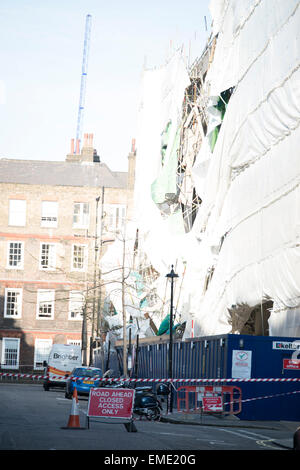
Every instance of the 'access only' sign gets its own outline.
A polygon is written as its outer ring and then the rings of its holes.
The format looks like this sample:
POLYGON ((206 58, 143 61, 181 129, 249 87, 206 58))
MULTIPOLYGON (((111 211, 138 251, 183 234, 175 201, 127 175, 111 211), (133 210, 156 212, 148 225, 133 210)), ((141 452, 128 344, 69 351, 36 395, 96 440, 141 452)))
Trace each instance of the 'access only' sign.
POLYGON ((131 418, 132 417, 135 389, 130 389, 96 388, 92 388, 89 395, 89 399, 87 415, 89 417, 127 418, 131 418))
POLYGON ((205 396, 204 398, 203 396, 203 410, 204 412, 217 411, 223 411, 223 403, 222 398, 221 396, 209 397, 205 396))
POLYGON ((283 359, 283 368, 286 370, 300 370, 300 359, 283 359))

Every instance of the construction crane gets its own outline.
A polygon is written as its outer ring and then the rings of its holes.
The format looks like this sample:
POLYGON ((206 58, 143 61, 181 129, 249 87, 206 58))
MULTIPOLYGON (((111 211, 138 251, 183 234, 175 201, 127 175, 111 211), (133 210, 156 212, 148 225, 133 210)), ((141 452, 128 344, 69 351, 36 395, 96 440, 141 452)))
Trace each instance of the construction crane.
POLYGON ((82 68, 80 90, 80 96, 79 103, 77 124, 76 135, 76 146, 73 150, 73 153, 80 154, 80 148, 82 132, 83 117, 84 111, 85 100, 86 86, 87 73, 88 63, 88 59, 90 42, 91 30, 91 21, 92 17, 88 14, 86 17, 85 30, 84 42, 83 53, 82 68))

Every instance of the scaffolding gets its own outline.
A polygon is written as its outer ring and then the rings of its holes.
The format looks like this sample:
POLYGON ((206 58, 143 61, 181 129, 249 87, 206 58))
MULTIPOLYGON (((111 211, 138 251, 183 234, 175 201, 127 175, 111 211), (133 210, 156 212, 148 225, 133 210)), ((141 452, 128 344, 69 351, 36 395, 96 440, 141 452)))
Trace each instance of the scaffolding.
POLYGON ((177 184, 178 192, 178 202, 180 203, 184 222, 184 227, 186 232, 190 232, 197 214, 198 209, 202 201, 197 193, 193 182, 192 171, 193 166, 207 132, 208 122, 208 116, 207 111, 209 92, 209 84, 205 80, 207 72, 212 61, 216 43, 216 36, 207 45, 201 57, 195 60, 189 70, 190 84, 185 93, 182 110, 182 122, 180 140, 180 145, 178 151, 177 184))

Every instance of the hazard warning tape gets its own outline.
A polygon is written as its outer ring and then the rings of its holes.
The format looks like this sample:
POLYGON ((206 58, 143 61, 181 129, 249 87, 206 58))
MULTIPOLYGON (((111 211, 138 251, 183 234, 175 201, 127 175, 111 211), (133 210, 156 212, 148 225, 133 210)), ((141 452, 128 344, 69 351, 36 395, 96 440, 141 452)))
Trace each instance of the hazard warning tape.
POLYGON ((105 378, 101 381, 112 381, 135 382, 144 382, 151 383, 170 382, 174 383, 181 382, 206 383, 215 383, 248 382, 296 382, 300 381, 300 378, 255 378, 251 379, 241 378, 243 379, 235 378, 211 379, 201 378, 203 379, 186 379, 182 378, 176 379, 159 379, 139 378, 135 379, 131 378, 105 378))
MULTIPOLYGON (((0 378, 7 377, 24 378, 41 379, 41 380, 44 379, 48 378, 48 376, 39 375, 31 374, 24 374, 4 373, 0 373, 0 378)), ((57 376, 56 378, 58 378, 57 376)), ((60 378, 62 378, 61 376, 60 378)))
MULTIPOLYGON (((223 406, 235 404, 240 403, 245 403, 258 400, 267 399, 285 396, 287 395, 291 395, 300 393, 300 389, 296 391, 288 392, 277 394, 263 396, 250 398, 242 400, 239 402, 235 401, 231 401, 223 403, 223 406)), ((194 409, 189 410, 194 413, 199 411, 199 408, 196 408, 194 409)), ((185 410, 176 410, 180 413, 183 413, 187 411, 185 410)))
MULTIPOLYGON (((90 378, 89 376, 89 380, 93 380, 95 381, 101 379, 102 382, 134 382, 157 383, 165 382, 168 383, 189 382, 196 383, 231 383, 235 382, 239 383, 244 382, 250 383, 255 382, 265 383, 272 382, 299 382, 300 378, 236 378, 210 379, 206 378, 196 379, 187 379, 183 378, 173 379, 169 378, 165 379, 165 378, 160 379, 156 378, 106 378, 98 377, 90 378)), ((11 373, 4 373, 0 372, 0 378, 6 377, 25 378, 29 378, 39 380, 45 380, 50 378, 49 375, 24 374, 18 373, 19 374, 11 373)), ((67 378, 71 378, 72 380, 76 380, 80 379, 79 377, 65 376, 51 376, 51 380, 53 379, 57 380, 58 379, 66 380, 67 378)))
MULTIPOLYGON (((300 390, 296 390, 298 391, 295 391, 283 393, 271 395, 261 396, 262 397, 257 397, 241 400, 241 403, 244 403, 256 400, 259 400, 271 398, 278 397, 286 395, 290 395, 300 393, 300 390)), ((231 402, 229 403, 224 403, 224 405, 230 404, 231 402)))
MULTIPOLYGON (((288 392, 277 394, 263 396, 250 398, 246 399, 240 401, 240 403, 245 403, 258 400, 273 398, 296 394, 300 393, 300 389, 296 391, 288 392)), ((223 403, 223 406, 234 404, 238 403, 236 402, 238 401, 231 401, 223 403)), ((180 412, 185 412, 182 410, 177 410, 180 412)))

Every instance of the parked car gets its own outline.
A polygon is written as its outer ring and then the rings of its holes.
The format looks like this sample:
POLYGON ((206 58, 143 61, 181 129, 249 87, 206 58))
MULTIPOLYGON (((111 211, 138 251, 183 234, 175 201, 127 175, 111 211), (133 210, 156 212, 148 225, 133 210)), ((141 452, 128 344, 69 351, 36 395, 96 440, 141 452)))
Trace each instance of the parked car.
POLYGON ((66 381, 66 386, 65 397, 70 399, 73 395, 74 387, 76 386, 78 396, 79 395, 89 395, 90 389, 93 388, 99 387, 100 381, 102 377, 102 370, 98 368, 90 367, 86 367, 82 366, 74 369, 66 381))

